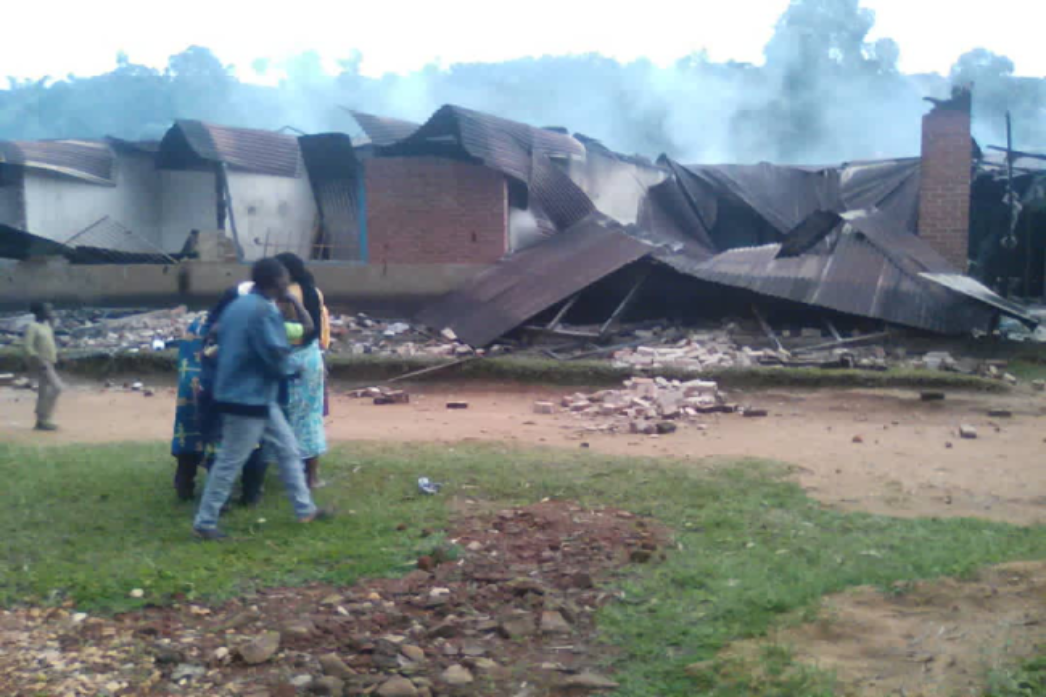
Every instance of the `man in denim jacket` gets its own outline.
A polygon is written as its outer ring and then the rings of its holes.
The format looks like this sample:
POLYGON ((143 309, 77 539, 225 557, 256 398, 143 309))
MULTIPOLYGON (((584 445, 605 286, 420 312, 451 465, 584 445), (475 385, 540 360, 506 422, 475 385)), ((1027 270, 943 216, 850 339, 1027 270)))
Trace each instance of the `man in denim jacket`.
MULTIPOLYGON (((218 329, 218 363, 213 399, 222 419, 222 444, 209 475, 193 527, 196 535, 207 540, 223 539, 227 536, 216 528, 221 508, 227 499, 236 477, 259 441, 278 464, 283 485, 299 521, 306 523, 330 516, 328 512, 317 508, 306 485, 298 446, 292 431, 277 403, 280 383, 289 376, 287 360, 291 350, 283 318, 273 301, 287 297, 290 276, 280 262, 272 258, 259 260, 252 269, 253 291, 236 299, 224 310, 218 329)), ((294 306, 302 324, 311 325, 311 319, 298 300, 294 306)))

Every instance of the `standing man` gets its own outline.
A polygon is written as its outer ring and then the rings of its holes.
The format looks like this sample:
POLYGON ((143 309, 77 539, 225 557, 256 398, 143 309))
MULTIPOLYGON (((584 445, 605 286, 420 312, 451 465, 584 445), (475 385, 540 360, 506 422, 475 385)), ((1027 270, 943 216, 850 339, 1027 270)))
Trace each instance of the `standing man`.
POLYGON ((37 422, 35 428, 40 431, 55 431, 58 427, 51 421, 57 400, 64 387, 55 369, 57 358, 57 351, 52 323, 54 318, 52 306, 48 303, 32 303, 30 308, 36 319, 30 324, 25 334, 25 349, 31 368, 37 374, 38 394, 36 409, 37 422))
POLYGON ((329 517, 330 512, 316 507, 305 481, 298 444, 288 423, 277 403, 281 381, 289 377, 288 360, 291 351, 283 319, 274 301, 286 299, 292 303, 302 323, 312 325, 307 312, 298 300, 286 297, 290 281, 287 271, 277 259, 267 258, 256 262, 252 270, 253 291, 233 301, 223 312, 218 328, 218 363, 214 389, 214 405, 222 418, 222 444, 209 475, 193 527, 196 535, 207 540, 219 540, 228 537, 216 528, 221 508, 229 496, 233 482, 259 441, 279 466, 281 479, 298 521, 308 523, 329 517))

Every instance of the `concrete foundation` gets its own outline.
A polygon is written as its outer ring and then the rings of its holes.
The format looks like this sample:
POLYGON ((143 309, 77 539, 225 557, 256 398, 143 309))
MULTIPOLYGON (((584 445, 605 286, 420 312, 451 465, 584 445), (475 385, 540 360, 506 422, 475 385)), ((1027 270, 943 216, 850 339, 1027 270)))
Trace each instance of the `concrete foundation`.
MULTIPOLYGON (((214 302, 224 290, 250 277, 249 264, 190 262, 175 266, 149 265, 75 265, 52 259, 30 261, 0 266, 0 309, 11 310, 23 309, 36 300, 52 302, 59 306, 122 306, 163 307, 180 304, 203 308, 214 302)), ((340 312, 365 312, 389 316, 411 316, 427 302, 455 288, 485 268, 481 265, 385 265, 314 264, 310 267, 330 306, 340 312)))

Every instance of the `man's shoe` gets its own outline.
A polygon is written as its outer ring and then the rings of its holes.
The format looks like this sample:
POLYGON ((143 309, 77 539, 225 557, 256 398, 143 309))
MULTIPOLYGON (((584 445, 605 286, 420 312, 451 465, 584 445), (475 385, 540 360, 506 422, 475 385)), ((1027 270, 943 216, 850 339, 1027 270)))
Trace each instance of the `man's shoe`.
POLYGON ((335 516, 335 512, 331 509, 327 508, 318 508, 312 515, 299 519, 299 522, 304 523, 308 523, 332 520, 335 516))
POLYGON ((228 535, 215 528, 215 529, 206 530, 194 528, 192 533, 199 539, 207 541, 223 541, 228 539, 228 535))
POLYGON ((58 426, 53 423, 49 422, 38 422, 35 427, 35 430, 40 431, 49 432, 53 432, 58 430, 58 426))

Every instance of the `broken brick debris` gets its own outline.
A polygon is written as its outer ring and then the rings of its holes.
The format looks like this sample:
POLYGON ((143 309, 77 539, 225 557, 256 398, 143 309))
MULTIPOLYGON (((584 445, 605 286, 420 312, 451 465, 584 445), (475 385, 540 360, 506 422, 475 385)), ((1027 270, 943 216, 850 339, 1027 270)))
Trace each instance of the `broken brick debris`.
POLYGON ((589 509, 567 501, 551 501, 491 514, 463 516, 446 534, 475 552, 399 578, 367 580, 349 588, 321 585, 264 589, 214 608, 185 603, 143 609, 106 618, 88 617, 63 608, 8 608, 0 612, 0 674, 11 694, 132 694, 233 694, 375 694, 390 697, 447 694, 447 687, 483 686, 477 694, 519 694, 525 680, 540 694, 552 694, 570 684, 571 689, 612 689, 613 678, 592 672, 603 661, 596 640, 595 614, 615 597, 600 590, 597 582, 637 556, 649 562, 670 539, 668 532, 637 516, 614 509, 589 509), (17 644, 3 644, 4 637, 17 636, 17 644), (430 605, 434 592, 446 602, 430 605), (555 670, 539 670, 543 664, 556 664, 555 670))

